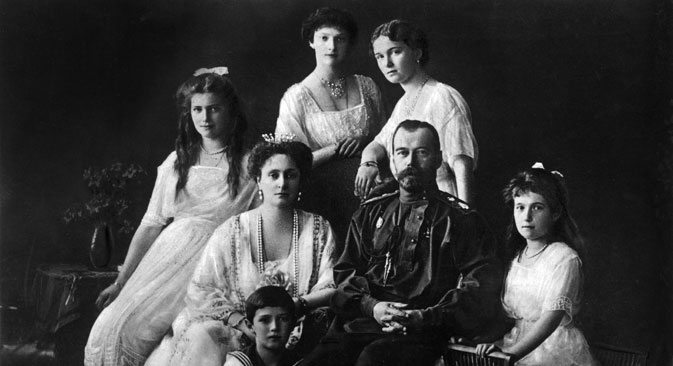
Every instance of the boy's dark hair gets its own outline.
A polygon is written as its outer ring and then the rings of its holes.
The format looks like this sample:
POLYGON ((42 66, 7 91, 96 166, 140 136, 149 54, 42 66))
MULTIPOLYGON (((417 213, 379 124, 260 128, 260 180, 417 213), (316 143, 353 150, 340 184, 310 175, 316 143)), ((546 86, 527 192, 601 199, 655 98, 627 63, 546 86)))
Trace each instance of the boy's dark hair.
POLYGON ((245 301, 245 310, 246 318, 252 323, 257 310, 266 307, 279 307, 285 310, 294 317, 295 304, 292 298, 283 287, 276 286, 264 286, 254 291, 245 301))

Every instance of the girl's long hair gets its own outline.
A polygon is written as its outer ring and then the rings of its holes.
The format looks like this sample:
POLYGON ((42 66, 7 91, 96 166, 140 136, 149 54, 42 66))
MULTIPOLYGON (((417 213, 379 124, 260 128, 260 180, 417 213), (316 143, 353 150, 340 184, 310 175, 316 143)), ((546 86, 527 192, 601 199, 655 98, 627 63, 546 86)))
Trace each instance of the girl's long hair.
POLYGON ((510 211, 510 221, 506 234, 506 245, 507 255, 510 260, 516 258, 526 246, 526 241, 517 231, 513 216, 514 198, 523 194, 531 192, 544 196, 553 214, 558 216, 552 227, 553 232, 549 234, 552 241, 560 241, 565 243, 576 251, 581 259, 584 255, 584 244, 575 221, 570 214, 568 207, 569 200, 567 188, 563 176, 557 172, 550 172, 542 168, 529 168, 517 174, 508 184, 503 191, 503 198, 510 211))
POLYGON ((176 199, 181 191, 185 189, 188 179, 189 169, 196 163, 200 153, 202 138, 195 128, 191 116, 191 99, 194 94, 212 93, 221 96, 228 104, 228 108, 233 128, 221 137, 226 150, 226 155, 229 167, 227 179, 230 189, 230 194, 232 198, 236 197, 239 187, 239 179, 243 171, 242 160, 246 150, 245 132, 247 128, 247 121, 234 85, 228 78, 214 73, 207 73, 192 77, 183 83, 176 92, 176 101, 179 112, 178 127, 178 134, 175 144, 177 159, 174 164, 174 168, 178 175, 178 180, 176 186, 176 199))

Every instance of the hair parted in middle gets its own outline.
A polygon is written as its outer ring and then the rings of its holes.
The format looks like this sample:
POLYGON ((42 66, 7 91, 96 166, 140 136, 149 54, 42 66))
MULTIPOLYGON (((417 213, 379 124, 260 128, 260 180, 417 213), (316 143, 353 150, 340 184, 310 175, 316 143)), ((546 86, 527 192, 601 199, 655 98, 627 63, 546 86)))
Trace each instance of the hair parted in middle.
POLYGON ((249 295, 245 302, 245 311, 246 319, 252 323, 255 315, 258 310, 267 307, 279 307, 287 311, 294 319, 295 313, 295 306, 292 298, 283 287, 269 285, 259 288, 249 295))
POLYGON ((569 196, 564 177, 559 172, 551 172, 543 168, 532 167, 519 172, 509 182, 503 191, 503 199, 509 209, 510 219, 506 235, 507 256, 510 260, 514 258, 526 247, 526 241, 517 231, 513 216, 514 198, 527 193, 533 192, 544 197, 552 213, 558 217, 555 221, 550 234, 551 240, 564 242, 576 251, 581 259, 584 254, 584 244, 581 238, 577 224, 571 215, 568 208, 569 202, 569 196))
POLYGON ((327 7, 323 7, 310 14, 302 23, 301 32, 302 39, 306 42, 313 42, 313 38, 316 31, 323 27, 332 27, 340 29, 347 33, 349 42, 351 45, 356 42, 358 34, 358 26, 350 12, 339 9, 327 7))
POLYGON ((175 142, 175 147, 177 158, 173 166, 178 175, 178 180, 176 186, 176 197, 186 187, 189 169, 197 162, 201 148, 202 138, 195 128, 191 115, 191 98, 196 94, 213 93, 223 98, 227 104, 228 111, 233 123, 233 128, 221 138, 226 150, 226 155, 229 167, 227 182, 231 188, 230 192, 232 198, 238 194, 239 180, 243 171, 243 164, 242 160, 246 150, 245 132, 248 126, 246 117, 244 113, 236 90, 233 84, 227 77, 213 73, 205 73, 196 76, 192 76, 179 87, 176 93, 176 101, 179 112, 178 127, 178 135, 175 142))
POLYGON ((373 31, 370 39, 369 50, 371 56, 374 56, 373 49, 373 42, 380 37, 384 36, 395 42, 402 42, 414 50, 419 50, 423 53, 419 59, 419 63, 421 66, 425 66, 429 60, 429 49, 427 36, 424 31, 406 20, 396 19, 380 25, 373 31))
POLYGON ((258 180, 261 176, 261 170, 268 159, 275 155, 286 155, 295 162, 300 173, 300 187, 305 185, 311 174, 313 160, 313 156, 309 147, 302 143, 297 141, 272 142, 262 141, 255 145, 249 157, 248 164, 248 172, 251 178, 258 180))

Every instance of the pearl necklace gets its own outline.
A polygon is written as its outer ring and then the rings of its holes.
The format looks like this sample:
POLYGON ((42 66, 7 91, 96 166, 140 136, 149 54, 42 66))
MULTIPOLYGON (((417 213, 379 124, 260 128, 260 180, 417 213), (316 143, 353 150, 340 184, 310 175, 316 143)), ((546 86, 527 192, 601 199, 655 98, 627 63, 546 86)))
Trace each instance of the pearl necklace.
POLYGON ((320 79, 323 85, 327 86, 329 89, 330 95, 336 98, 340 98, 345 95, 346 89, 346 77, 342 77, 332 80, 328 80, 321 78, 320 79))
POLYGON ((203 163, 207 162, 209 166, 218 166, 222 160, 224 156, 227 149, 227 147, 225 147, 217 151, 211 153, 205 150, 205 149, 202 145, 200 150, 204 153, 199 155, 199 161, 201 164, 201 157, 205 158, 203 163), (213 165, 213 161, 215 162, 213 165))
POLYGON ((406 100, 405 107, 405 111, 407 118, 411 115, 415 108, 422 91, 425 85, 430 78, 427 74, 425 78, 416 94, 414 99, 412 103, 408 103, 408 97, 406 100))
POLYGON ((529 255, 527 254, 528 250, 528 246, 527 245, 524 251, 524 256, 529 259, 535 257, 539 255, 547 248, 549 244, 546 244, 534 254, 533 255, 529 255))
MULTIPOLYGON (((298 215, 296 210, 293 210, 292 242, 291 243, 294 256, 293 261, 294 280, 293 293, 293 297, 298 297, 298 281, 299 277, 298 260, 298 239, 299 235, 298 230, 298 215)), ((259 274, 264 274, 265 268, 265 263, 266 259, 263 241, 262 218, 261 213, 257 213, 257 265, 259 274)))

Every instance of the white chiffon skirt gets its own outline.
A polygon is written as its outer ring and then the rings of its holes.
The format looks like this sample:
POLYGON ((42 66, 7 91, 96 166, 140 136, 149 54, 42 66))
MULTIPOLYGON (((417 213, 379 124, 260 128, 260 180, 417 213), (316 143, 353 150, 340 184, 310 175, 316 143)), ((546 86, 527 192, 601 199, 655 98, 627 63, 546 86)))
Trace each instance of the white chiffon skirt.
POLYGON ((100 314, 92 328, 85 350, 85 366, 112 366, 143 365, 147 357, 160 342, 179 312, 185 305, 184 299, 189 282, 205 245, 215 228, 215 224, 208 220, 193 217, 176 220, 164 229, 147 252, 117 298, 100 314))

